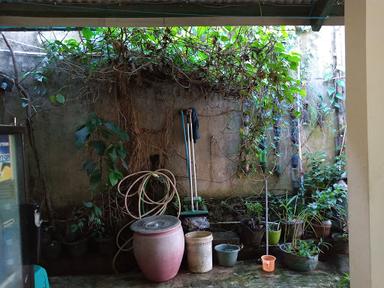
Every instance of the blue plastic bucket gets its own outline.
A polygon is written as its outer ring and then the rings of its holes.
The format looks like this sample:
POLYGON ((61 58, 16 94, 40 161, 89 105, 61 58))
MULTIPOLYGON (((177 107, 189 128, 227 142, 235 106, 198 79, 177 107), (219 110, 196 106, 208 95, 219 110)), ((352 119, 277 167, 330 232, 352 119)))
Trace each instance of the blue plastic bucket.
POLYGON ((218 244, 220 245, 216 245, 214 249, 215 249, 217 256, 218 263, 222 266, 231 267, 235 265, 237 261, 238 254, 241 248, 237 245, 227 244, 218 244))

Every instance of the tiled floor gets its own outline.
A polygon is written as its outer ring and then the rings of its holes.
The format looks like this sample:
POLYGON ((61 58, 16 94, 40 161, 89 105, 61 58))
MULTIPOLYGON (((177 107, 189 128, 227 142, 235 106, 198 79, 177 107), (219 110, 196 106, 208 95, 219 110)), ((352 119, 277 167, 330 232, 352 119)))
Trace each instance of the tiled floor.
POLYGON ((160 284, 154 284, 146 281, 140 273, 136 272, 120 275, 75 276, 53 277, 50 280, 52 288, 93 288, 152 287, 167 288, 190 287, 197 287, 201 288, 210 287, 268 287, 279 288, 288 287, 297 288, 324 287, 335 288, 340 278, 340 274, 334 272, 332 267, 329 267, 321 263, 318 270, 306 273, 298 273, 283 268, 279 268, 273 273, 269 274, 265 273, 261 270, 261 266, 249 261, 244 262, 240 262, 233 268, 227 268, 216 266, 211 272, 203 274, 193 274, 186 272, 181 272, 172 280, 168 282, 160 284))

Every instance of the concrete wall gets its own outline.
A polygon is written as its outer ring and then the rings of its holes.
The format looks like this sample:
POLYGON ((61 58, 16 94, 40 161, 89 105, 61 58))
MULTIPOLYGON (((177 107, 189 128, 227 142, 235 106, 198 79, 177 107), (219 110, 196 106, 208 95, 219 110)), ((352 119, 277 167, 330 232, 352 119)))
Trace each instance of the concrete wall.
MULTIPOLYGON (((237 176, 239 148, 240 143, 239 130, 241 123, 240 103, 214 94, 201 97, 201 90, 186 90, 172 83, 153 83, 152 85, 131 87, 130 95, 133 99, 142 129, 160 130, 167 116, 171 115, 171 132, 169 146, 167 150, 166 168, 170 169, 177 176, 180 194, 187 194, 188 184, 186 177, 182 132, 178 110, 194 106, 200 114, 200 124, 201 138, 196 145, 198 188, 201 194, 207 197, 223 197, 255 194, 263 190, 261 177, 250 179, 237 176)), ((104 117, 114 120, 117 114, 114 109, 113 100, 106 97, 95 106, 73 100, 62 106, 52 106, 45 97, 36 96, 35 101, 36 107, 39 111, 34 118, 37 146, 44 176, 55 207, 67 206, 89 198, 88 179, 81 169, 84 153, 76 149, 74 142, 74 132, 77 126, 84 122, 89 112, 97 109, 104 117)), ((318 93, 326 95, 322 78, 332 62, 334 52, 332 48, 332 28, 324 26, 320 33, 306 33, 302 35, 300 49, 306 54, 309 50, 313 56, 307 65, 310 72, 308 76, 308 101, 316 104, 318 93)), ((21 33, 6 33, 15 51, 20 75, 31 69, 43 59, 37 34, 33 32, 21 33)), ((327 151, 330 156, 334 156, 334 120, 332 114, 322 128, 307 127, 302 130, 303 150, 313 152, 319 150, 327 151)), ((289 162, 291 155, 291 146, 289 138, 289 126, 282 126, 282 134, 280 166, 284 169, 280 178, 272 177, 270 185, 272 192, 280 193, 291 189, 289 162)), ((20 119, 25 118, 16 92, 5 96, 5 102, 0 113, 2 123, 11 123, 15 114, 20 119)), ((3 43, 0 39, 0 71, 13 76, 11 57, 3 43)), ((31 185, 35 195, 39 193, 40 188, 36 183, 36 166, 33 158, 29 152, 29 170, 32 177, 31 185)), ((49 83, 49 94, 61 87, 60 78, 49 83)), ((338 27, 338 47, 343 44, 342 29, 338 27)), ((74 84, 67 94, 74 96, 78 91, 78 86, 74 84)), ((24 84, 33 93, 35 84, 28 80, 24 84)), ((46 33, 46 37, 62 37, 63 33, 50 34, 46 33)), ((159 140, 154 136, 147 141, 152 144, 159 140)))

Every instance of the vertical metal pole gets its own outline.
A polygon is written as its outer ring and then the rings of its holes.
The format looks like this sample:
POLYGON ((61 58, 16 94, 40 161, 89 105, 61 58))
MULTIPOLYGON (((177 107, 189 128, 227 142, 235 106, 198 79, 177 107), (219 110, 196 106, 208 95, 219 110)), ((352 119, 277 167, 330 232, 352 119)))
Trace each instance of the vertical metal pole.
POLYGON ((269 255, 269 219, 268 215, 269 213, 268 193, 268 181, 266 177, 265 178, 265 210, 266 228, 266 255, 269 255))
MULTIPOLYGON (((198 195, 197 190, 197 183, 196 168, 195 151, 194 147, 193 130, 192 117, 192 113, 190 109, 189 111, 189 115, 191 134, 191 140, 190 144, 192 152, 192 159, 193 171, 194 189, 194 196, 197 200, 198 195)), ((197 209, 198 211, 198 203, 196 203, 197 209)))
POLYGON ((188 149, 188 153, 189 171, 190 171, 189 176, 190 188, 191 206, 191 210, 194 211, 194 195, 193 186, 192 175, 191 156, 191 149, 190 145, 191 141, 189 125, 190 124, 189 122, 188 113, 187 115, 187 137, 188 149))
POLYGON ((182 109, 181 114, 181 123, 183 130, 183 137, 185 146, 185 150, 186 164, 187 176, 190 177, 190 173, 191 173, 189 169, 189 155, 188 151, 189 143, 187 142, 187 138, 186 133, 187 135, 186 128, 185 119, 184 115, 184 111, 182 109))

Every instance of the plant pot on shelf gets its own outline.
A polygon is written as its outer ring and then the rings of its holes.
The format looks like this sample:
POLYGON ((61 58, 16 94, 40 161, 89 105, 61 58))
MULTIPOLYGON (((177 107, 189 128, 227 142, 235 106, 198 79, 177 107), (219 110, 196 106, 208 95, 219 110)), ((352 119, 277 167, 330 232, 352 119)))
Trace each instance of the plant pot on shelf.
POLYGON ((304 222, 301 220, 297 220, 293 219, 295 220, 283 221, 281 223, 282 229, 282 233, 284 242, 291 242, 293 238, 297 239, 301 239, 304 233, 304 222))
POLYGON ((316 238, 320 238, 324 239, 330 237, 331 232, 332 224, 331 220, 326 220, 319 223, 313 223, 312 225, 314 233, 316 238))
POLYGON ((301 272, 307 272, 316 269, 318 262, 318 255, 312 256, 300 256, 289 252, 288 247, 289 243, 286 243, 279 246, 282 253, 282 255, 283 263, 290 269, 301 272))
POLYGON ((88 239, 86 238, 81 239, 76 241, 64 241, 63 244, 66 250, 71 257, 80 257, 84 255, 85 255, 88 250, 88 239))
POLYGON ((256 230, 251 229, 247 222, 250 220, 244 220, 240 222, 240 239, 241 243, 247 246, 260 246, 263 237, 265 232, 263 224, 256 227, 256 230))

